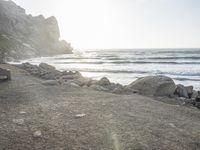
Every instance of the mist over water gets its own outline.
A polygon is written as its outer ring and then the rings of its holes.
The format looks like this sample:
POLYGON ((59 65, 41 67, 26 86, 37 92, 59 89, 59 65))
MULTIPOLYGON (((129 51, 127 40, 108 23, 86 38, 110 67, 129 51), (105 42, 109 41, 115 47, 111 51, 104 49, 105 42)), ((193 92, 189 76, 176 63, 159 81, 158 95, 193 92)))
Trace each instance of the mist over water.
POLYGON ((123 84, 128 84, 140 77, 151 75, 165 75, 173 78, 176 83, 180 83, 186 85, 193 85, 196 89, 200 89, 200 49, 126 49, 120 50, 114 49, 112 50, 93 50, 77 51, 73 54, 61 55, 53 57, 45 57, 26 60, 33 64, 38 64, 41 62, 45 62, 55 66, 58 70, 74 70, 79 71, 85 76, 90 77, 94 79, 99 79, 104 76, 108 77, 111 81, 116 82, 123 84))

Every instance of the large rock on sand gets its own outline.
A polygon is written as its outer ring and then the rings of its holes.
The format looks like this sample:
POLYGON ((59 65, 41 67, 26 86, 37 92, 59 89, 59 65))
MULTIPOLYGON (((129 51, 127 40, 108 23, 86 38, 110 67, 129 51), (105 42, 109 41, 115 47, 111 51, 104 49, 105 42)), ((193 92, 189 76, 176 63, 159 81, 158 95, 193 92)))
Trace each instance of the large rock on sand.
POLYGON ((39 66, 39 68, 45 71, 50 72, 55 70, 56 68, 48 64, 44 63, 40 63, 39 66))
POLYGON ((176 86, 174 82, 171 78, 164 76, 148 76, 146 77, 140 78, 129 85, 127 86, 128 88, 136 90, 141 94, 153 96, 168 96, 173 95, 176 89, 176 86))

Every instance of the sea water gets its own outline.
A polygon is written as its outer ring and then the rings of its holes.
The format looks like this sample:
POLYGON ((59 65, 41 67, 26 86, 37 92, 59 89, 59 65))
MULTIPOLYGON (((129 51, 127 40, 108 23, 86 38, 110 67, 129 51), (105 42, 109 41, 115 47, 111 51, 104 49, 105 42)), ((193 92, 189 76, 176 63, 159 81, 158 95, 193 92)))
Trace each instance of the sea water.
POLYGON ((193 85, 195 89, 200 90, 200 49, 112 49, 106 50, 103 49, 99 50, 75 50, 74 54, 60 55, 53 57, 48 57, 36 58, 23 61, 27 61, 33 64, 38 64, 41 62, 45 62, 50 64, 54 66, 59 70, 67 70, 80 71, 83 76, 90 77, 94 79, 99 79, 103 77, 108 77, 112 82, 116 82, 125 85, 129 84, 138 78, 150 75, 165 75, 173 78, 176 84, 193 85))

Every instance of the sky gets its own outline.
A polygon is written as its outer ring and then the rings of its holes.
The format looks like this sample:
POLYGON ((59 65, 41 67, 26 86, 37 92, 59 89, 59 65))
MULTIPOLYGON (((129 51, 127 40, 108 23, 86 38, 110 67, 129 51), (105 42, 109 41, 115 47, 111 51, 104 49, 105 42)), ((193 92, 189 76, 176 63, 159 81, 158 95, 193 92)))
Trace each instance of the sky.
POLYGON ((119 48, 117 49, 126 48, 195 48, 200 47, 200 0, 12 0, 22 7, 26 9, 27 14, 38 15, 42 14, 46 17, 54 15, 57 19, 60 27, 61 39, 64 39, 72 44, 75 49, 100 49, 107 48, 105 49, 119 48))

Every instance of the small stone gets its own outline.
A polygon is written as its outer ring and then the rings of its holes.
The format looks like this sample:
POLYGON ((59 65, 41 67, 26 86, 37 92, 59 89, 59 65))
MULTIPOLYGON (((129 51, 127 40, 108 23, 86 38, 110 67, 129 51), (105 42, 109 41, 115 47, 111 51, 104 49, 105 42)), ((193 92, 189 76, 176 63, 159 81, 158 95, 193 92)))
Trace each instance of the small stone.
POLYGON ((173 128, 177 127, 172 123, 169 123, 169 125, 173 128))
POLYGON ((36 130, 33 134, 33 137, 38 138, 42 136, 42 132, 39 130, 37 132, 36 130))
POLYGON ((24 124, 24 119, 13 119, 12 121, 17 124, 21 125, 24 124))
POLYGON ((81 87, 77 84, 72 82, 73 83, 68 84, 71 86, 76 88, 81 87))
POLYGON ((25 114, 27 113, 24 111, 21 111, 18 113, 22 115, 25 114))
POLYGON ((75 115, 75 118, 81 118, 86 116, 86 114, 79 114, 75 115))

